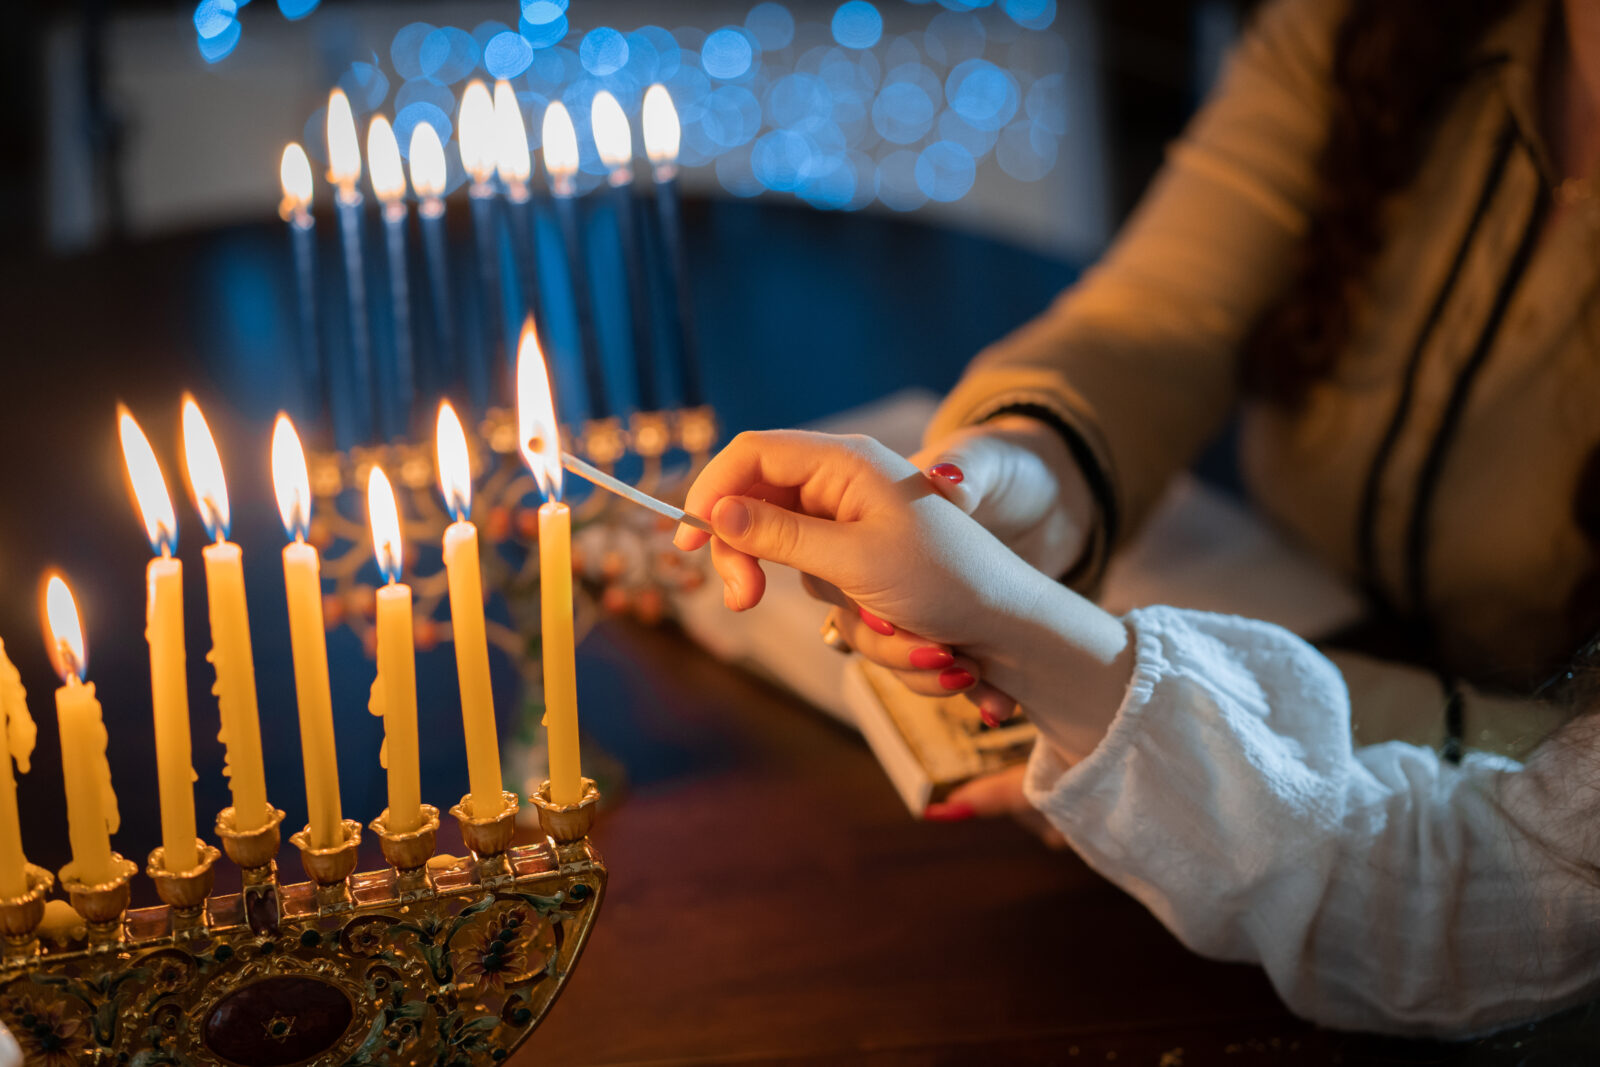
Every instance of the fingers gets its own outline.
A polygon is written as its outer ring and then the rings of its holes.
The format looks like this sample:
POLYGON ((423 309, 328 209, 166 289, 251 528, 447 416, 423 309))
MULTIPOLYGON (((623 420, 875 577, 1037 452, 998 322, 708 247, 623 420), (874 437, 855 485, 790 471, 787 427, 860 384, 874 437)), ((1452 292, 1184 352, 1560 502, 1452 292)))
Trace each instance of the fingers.
MULTIPOLYGON (((809 515, 837 518, 852 484, 861 479, 886 480, 892 466, 897 477, 905 463, 880 444, 866 437, 829 435, 787 430, 740 433, 702 470, 686 497, 685 511, 707 517, 724 497, 766 496, 755 491, 757 485, 797 490, 793 506, 809 515)), ((692 551, 709 539, 704 533, 681 525, 674 539, 679 548, 692 551)))
POLYGON ((969 428, 943 440, 936 447, 923 449, 908 458, 923 472, 934 490, 971 515, 987 493, 994 491, 1002 477, 1002 456, 983 426, 969 428))
POLYGON ((822 602, 851 610, 855 608, 854 602, 833 584, 808 573, 801 573, 801 585, 811 597, 822 602))
POLYGON ((721 498, 711 510, 711 520, 718 539, 744 555, 779 563, 807 572, 836 570, 840 562, 851 556, 841 541, 847 534, 848 525, 817 517, 750 497, 730 496, 721 498))
POLYGON ((763 597, 766 582, 765 575, 756 559, 746 553, 733 548, 719 538, 711 541, 711 559, 714 567, 724 584, 724 603, 730 610, 743 611, 756 606, 763 597))
POLYGON ((947 695, 969 689, 976 677, 976 667, 966 660, 964 666, 947 646, 894 626, 847 601, 846 605, 833 610, 832 618, 844 640, 855 650, 868 659, 902 675, 902 680, 915 679, 917 684, 907 683, 913 691, 933 695, 947 695), (969 676, 966 680, 951 674, 955 688, 942 687, 936 682, 941 673, 954 669, 965 671, 969 676))

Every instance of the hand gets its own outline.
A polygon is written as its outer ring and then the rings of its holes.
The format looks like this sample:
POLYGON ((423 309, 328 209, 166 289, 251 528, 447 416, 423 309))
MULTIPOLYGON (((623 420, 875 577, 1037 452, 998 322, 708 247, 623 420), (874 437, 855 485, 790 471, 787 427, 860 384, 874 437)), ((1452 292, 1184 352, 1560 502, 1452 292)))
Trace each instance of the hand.
POLYGON ((939 491, 1030 564, 1054 579, 1066 573, 1079 559, 1085 549, 1095 506, 1087 481, 1058 430, 1030 416, 1009 415, 963 428, 936 441, 911 456, 909 461, 935 479, 939 491))
MULTIPOLYGON (((713 563, 725 584, 725 602, 736 611, 754 606, 763 596, 765 580, 758 558, 789 565, 833 586, 850 601, 897 631, 908 631, 968 656, 982 679, 1018 699, 1069 761, 1091 751, 1115 712, 1131 670, 1132 652, 1122 623, 1040 573, 938 493, 919 469, 872 439, 786 431, 741 434, 703 470, 688 494, 686 510, 710 518, 717 535, 711 542, 713 563)), ((681 549, 694 549, 707 542, 709 535, 681 526, 675 540, 681 549)))
POLYGON ((953 790, 944 801, 928 805, 923 817, 931 821, 959 821, 976 817, 1010 816, 1040 839, 1049 849, 1062 850, 1068 847, 1067 839, 1042 813, 1028 802, 1022 789, 1027 768, 1024 763, 1002 771, 972 779, 953 790))

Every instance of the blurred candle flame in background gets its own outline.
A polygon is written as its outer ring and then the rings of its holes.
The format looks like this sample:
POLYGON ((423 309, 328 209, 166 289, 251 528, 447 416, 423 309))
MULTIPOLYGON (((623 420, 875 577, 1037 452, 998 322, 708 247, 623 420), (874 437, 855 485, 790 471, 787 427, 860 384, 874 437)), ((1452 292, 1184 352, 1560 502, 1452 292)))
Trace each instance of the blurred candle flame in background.
POLYGON ((374 117, 369 127, 367 150, 369 175, 375 194, 386 205, 394 203, 405 195, 406 183, 398 145, 390 123, 387 118, 380 114, 374 117))
POLYGON ((361 173, 361 163, 358 136, 349 100, 342 90, 336 88, 330 92, 327 114, 327 135, 329 158, 328 180, 338 188, 341 199, 349 200, 356 195, 355 187, 361 173))
POLYGON ((496 165, 495 110, 489 91, 481 80, 474 79, 463 92, 458 114, 458 129, 462 165, 475 184, 482 185, 490 181, 494 174, 496 165))
POLYGON ((632 142, 629 122, 619 103, 609 91, 602 90, 594 96, 591 107, 592 132, 598 153, 602 161, 610 171, 613 184, 619 184, 631 179, 632 142))
POLYGON ((552 101, 545 111, 542 127, 542 141, 545 166, 550 178, 552 189, 557 195, 571 195, 573 188, 573 178, 579 166, 579 153, 576 131, 565 105, 558 101, 552 101))
POLYGON ((443 148, 437 133, 431 124, 420 121, 413 130, 409 150, 410 177, 413 190, 421 201, 438 200, 444 193, 446 182, 447 166, 443 148))
POLYGON ((509 82, 501 80, 496 82, 494 93, 494 115, 496 171, 513 199, 523 199, 527 194, 527 184, 531 176, 531 157, 524 123, 519 102, 509 82))
POLYGON ((314 190, 313 175, 309 160, 302 146, 296 142, 291 142, 285 147, 280 164, 280 179, 283 195, 280 207, 280 215, 286 220, 301 220, 309 211, 313 201, 314 190))
POLYGON ((681 126, 676 108, 666 87, 658 83, 651 86, 645 94, 643 103, 642 130, 647 156, 661 178, 670 177, 671 169, 675 169, 681 143, 681 126))

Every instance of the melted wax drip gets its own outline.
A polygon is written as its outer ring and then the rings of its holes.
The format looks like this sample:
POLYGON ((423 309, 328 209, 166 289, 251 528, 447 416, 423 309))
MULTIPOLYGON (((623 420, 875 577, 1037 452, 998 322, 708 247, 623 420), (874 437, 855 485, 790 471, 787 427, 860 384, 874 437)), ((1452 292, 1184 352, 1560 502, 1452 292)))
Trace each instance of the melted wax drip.
POLYGON ((19 672, 5 654, 4 642, 0 640, 0 728, 6 731, 9 752, 20 773, 28 773, 37 733, 37 728, 26 702, 26 695, 19 672))

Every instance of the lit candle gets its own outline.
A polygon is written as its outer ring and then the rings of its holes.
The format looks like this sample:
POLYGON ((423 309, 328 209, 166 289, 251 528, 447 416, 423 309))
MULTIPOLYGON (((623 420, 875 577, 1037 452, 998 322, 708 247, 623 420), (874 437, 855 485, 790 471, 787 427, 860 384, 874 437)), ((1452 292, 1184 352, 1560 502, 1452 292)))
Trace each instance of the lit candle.
POLYGON ((529 314, 540 317, 537 280, 532 240, 533 230, 529 185, 532 163, 520 104, 509 82, 499 79, 494 88, 494 110, 496 171, 504 188, 508 223, 517 270, 522 305, 514 318, 520 320, 529 314))
POLYGON ((361 218, 363 199, 358 187, 361 165, 358 137, 349 101, 342 90, 335 88, 330 94, 327 112, 327 135, 329 155, 328 180, 337 188, 336 203, 340 221, 346 272, 351 350, 350 366, 355 416, 353 431, 357 438, 364 437, 370 428, 369 419, 373 385, 368 327, 361 218))
POLYGON ((309 413, 320 393, 319 348, 316 328, 315 255, 315 234, 313 217, 310 210, 313 197, 313 180, 311 166, 304 149, 292 141, 284 150, 280 165, 280 178, 283 194, 279 215, 289 224, 295 269, 301 365, 301 379, 298 399, 309 413))
POLYGON ((682 225, 677 163, 681 138, 680 122, 674 104, 665 86, 656 83, 648 89, 644 97, 642 126, 647 155, 652 165, 662 240, 672 297, 669 306, 673 315, 672 331, 677 341, 681 405, 696 408, 704 403, 698 360, 694 347, 693 314, 682 225))
POLYGON ((26 703, 26 696, 19 673, 5 653, 4 643, 0 640, 0 899, 16 898, 28 891, 13 768, 19 773, 28 773, 36 736, 36 728, 26 703))
POLYGON ((447 401, 439 410, 436 439, 438 468, 443 496, 454 521, 445 531, 443 545, 471 791, 471 814, 476 818, 494 817, 503 810, 502 777, 489 664, 477 528, 469 519, 471 503, 471 465, 465 437, 460 421, 447 401))
POLYGON ((494 226, 495 126, 494 104, 483 81, 474 79, 464 90, 458 114, 458 136, 463 167, 471 179, 468 191, 478 255, 479 283, 485 332, 478 359, 470 368, 469 391, 475 406, 482 411, 488 403, 490 368, 497 365, 493 355, 496 337, 505 338, 506 330, 499 290, 500 284, 494 226))
POLYGON ((159 553, 147 566, 146 638, 148 642, 164 860, 166 869, 174 873, 188 872, 198 866, 189 708, 187 690, 182 563, 171 555, 176 545, 178 526, 171 499, 155 456, 143 432, 125 407, 118 414, 121 445, 133 492, 153 551, 159 553))
POLYGON ((220 458, 205 419, 193 398, 185 395, 182 416, 182 436, 190 491, 212 543, 203 549, 212 644, 208 659, 215 669, 220 726, 219 737, 226 750, 225 774, 229 777, 236 831, 248 832, 264 825, 270 810, 265 789, 254 667, 240 546, 227 540, 231 519, 228 496, 220 458))
POLYGON ((389 374, 380 375, 377 380, 386 437, 393 440, 408 431, 414 388, 413 355, 405 230, 408 211, 405 201, 406 181, 397 143, 389 121, 383 115, 376 115, 369 126, 368 143, 369 176, 375 193, 382 206, 382 216, 385 226, 394 333, 394 360, 389 374))
POLYGON ((272 446, 272 470, 277 501, 286 532, 292 539, 282 552, 311 841, 315 848, 330 848, 343 842, 342 815, 322 601, 319 553, 304 540, 309 524, 311 497, 304 452, 289 417, 280 414, 275 424, 272 446))
POLYGON ((426 122, 419 122, 413 129, 408 158, 411 184, 419 203, 418 212, 423 238, 431 301, 434 346, 431 387, 442 392, 453 380, 457 369, 450 292, 450 275, 444 217, 445 207, 443 199, 447 170, 443 147, 433 126, 426 122))
POLYGON ((545 165, 549 178, 554 208, 566 258, 571 299, 576 313, 590 418, 600 418, 608 414, 604 369, 594 328, 590 291, 580 241, 575 179, 580 159, 575 128, 565 105, 554 100, 546 109, 542 126, 542 148, 545 165))
POLYGON ((551 799, 557 805, 577 804, 582 797, 577 708, 572 582, 570 509, 561 499, 562 483, 561 444, 547 369, 531 322, 524 327, 519 348, 517 375, 519 446, 545 500, 538 511, 541 609, 541 640, 551 799))
POLYGON ((86 667, 85 644, 79 615, 71 592, 59 575, 50 575, 45 588, 46 641, 54 667, 64 684, 55 692, 72 861, 61 872, 63 881, 74 879, 90 887, 108 882, 121 874, 108 837, 119 828, 120 818, 106 754, 108 739, 94 684, 83 680, 86 667))
POLYGON ((659 406, 645 314, 649 300, 634 220, 633 159, 631 127, 620 105, 610 92, 602 90, 594 98, 591 108, 591 126, 598 153, 607 168, 626 286, 625 303, 628 309, 630 340, 635 369, 638 407, 644 411, 656 411, 659 406))
POLYGON ((383 718, 385 738, 379 758, 388 778, 388 825, 391 832, 406 833, 421 826, 419 754, 411 587, 400 582, 402 551, 400 522, 392 487, 383 470, 374 464, 369 478, 368 505, 375 557, 387 583, 376 594, 376 648, 377 670, 368 710, 383 718))

